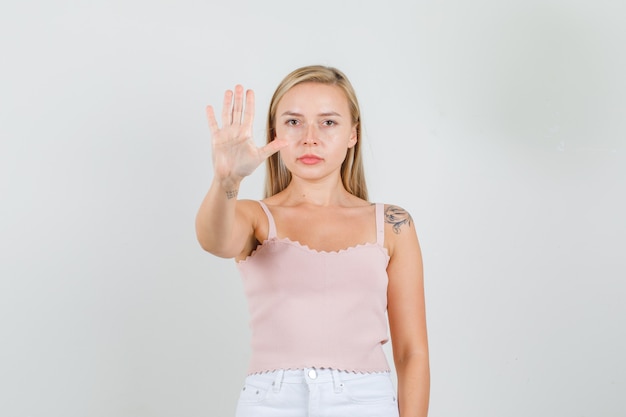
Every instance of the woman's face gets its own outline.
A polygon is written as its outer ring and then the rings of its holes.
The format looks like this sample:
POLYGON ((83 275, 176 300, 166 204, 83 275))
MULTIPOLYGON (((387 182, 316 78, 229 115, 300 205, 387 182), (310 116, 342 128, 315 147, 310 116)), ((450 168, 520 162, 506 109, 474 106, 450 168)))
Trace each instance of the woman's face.
POLYGON ((278 103, 275 120, 276 138, 288 141, 288 146, 280 151, 281 157, 288 170, 295 176, 312 179, 339 173, 348 149, 356 144, 357 140, 356 126, 353 125, 348 101, 342 89, 337 86, 311 82, 306 82, 295 86, 288 91, 278 103))

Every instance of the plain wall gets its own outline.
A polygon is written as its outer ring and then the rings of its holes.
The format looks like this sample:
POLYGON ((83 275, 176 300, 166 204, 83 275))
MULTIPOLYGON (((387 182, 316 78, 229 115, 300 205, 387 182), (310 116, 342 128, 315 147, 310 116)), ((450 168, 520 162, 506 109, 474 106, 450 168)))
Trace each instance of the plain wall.
MULTIPOLYGON (((257 91, 256 141, 261 145, 269 96, 284 75, 299 66, 316 63, 336 66, 348 74, 362 103, 366 170, 372 200, 400 205, 413 215, 424 253, 432 375, 431 416, 521 416, 614 417, 626 415, 626 331, 625 190, 626 176, 626 26, 626 3, 619 1, 516 0, 436 1, 141 1, 11 1, 0 4, 0 415, 15 417, 85 417, 230 416, 249 361, 247 309, 235 263, 203 253, 195 239, 194 216, 211 180, 210 137, 204 114, 205 104, 221 105, 223 91, 239 82, 257 91)), ((260 169, 243 184, 240 197, 261 198, 264 171, 260 169)))

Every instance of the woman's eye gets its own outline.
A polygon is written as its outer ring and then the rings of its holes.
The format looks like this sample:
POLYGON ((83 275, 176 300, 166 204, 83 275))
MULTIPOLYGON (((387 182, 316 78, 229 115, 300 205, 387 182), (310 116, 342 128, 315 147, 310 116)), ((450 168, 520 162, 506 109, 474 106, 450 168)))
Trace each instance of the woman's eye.
POLYGON ((332 126, 336 124, 335 121, 331 120, 327 120, 323 122, 323 125, 326 126, 332 126))
POLYGON ((294 119, 291 119, 287 120, 286 124, 292 126, 296 126, 298 124, 298 120, 294 119))

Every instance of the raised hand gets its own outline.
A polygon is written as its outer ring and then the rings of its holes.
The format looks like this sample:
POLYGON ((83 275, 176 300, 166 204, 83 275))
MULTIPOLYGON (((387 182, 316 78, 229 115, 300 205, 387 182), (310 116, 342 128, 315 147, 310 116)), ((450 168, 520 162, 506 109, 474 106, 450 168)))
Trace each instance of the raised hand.
POLYGON ((254 91, 248 90, 245 94, 245 107, 244 103, 244 88, 240 85, 236 85, 234 92, 229 90, 225 93, 221 117, 222 121, 222 128, 218 126, 213 107, 207 106, 206 111, 212 139, 212 155, 215 178, 227 189, 237 185, 243 178, 249 175, 267 158, 288 144, 282 140, 275 140, 260 148, 256 146, 252 138, 252 129, 254 114, 254 91))

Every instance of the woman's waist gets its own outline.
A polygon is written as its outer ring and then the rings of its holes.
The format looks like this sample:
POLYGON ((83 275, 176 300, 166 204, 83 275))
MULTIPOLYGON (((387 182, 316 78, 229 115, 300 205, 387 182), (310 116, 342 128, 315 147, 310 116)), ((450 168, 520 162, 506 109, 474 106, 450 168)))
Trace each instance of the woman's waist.
POLYGON ((305 384, 323 383, 354 380, 377 376, 383 376, 387 377, 391 374, 389 370, 382 370, 367 372, 350 371, 331 368, 304 367, 297 369, 278 369, 270 371, 259 372, 248 375, 258 380, 274 381, 278 380, 283 383, 292 384, 305 384))

